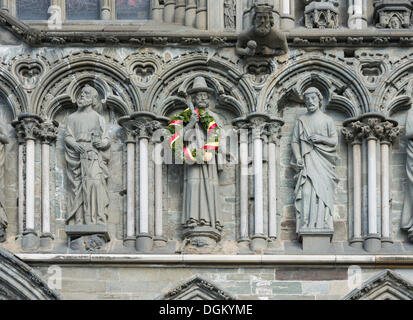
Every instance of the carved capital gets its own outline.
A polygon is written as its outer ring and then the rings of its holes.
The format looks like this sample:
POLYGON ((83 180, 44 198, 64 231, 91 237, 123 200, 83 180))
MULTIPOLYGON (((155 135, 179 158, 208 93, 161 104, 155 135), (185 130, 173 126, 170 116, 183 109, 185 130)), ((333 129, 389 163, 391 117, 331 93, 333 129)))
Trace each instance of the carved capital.
POLYGON ((266 131, 269 141, 270 142, 277 144, 281 137, 281 129, 284 124, 284 122, 280 120, 273 120, 273 121, 267 124, 266 131))
POLYGON ((346 142, 348 143, 355 144, 361 144, 362 139, 367 136, 370 132, 370 127, 366 124, 358 120, 353 121, 345 124, 345 126, 342 130, 342 133, 346 142))
POLYGON ((40 141, 44 144, 51 144, 56 140, 58 132, 58 128, 59 124, 57 121, 53 121, 49 120, 39 124, 39 135, 40 141))
POLYGON ((126 136, 125 143, 135 143, 135 132, 136 128, 134 124, 135 121, 128 116, 125 116, 118 119, 118 123, 121 127, 125 129, 126 136))
POLYGON ((385 119, 382 115, 376 114, 366 114, 361 117, 361 119, 364 125, 365 125, 363 129, 364 133, 364 137, 365 136, 367 140, 376 140, 380 139, 380 138, 383 133, 383 129, 381 125, 381 122, 385 119))
POLYGON ((380 131, 378 134, 378 139, 379 137, 381 143, 384 144, 392 144, 399 135, 400 135, 401 131, 396 121, 388 121, 388 120, 383 122, 378 125, 380 127, 380 131))
POLYGON ((33 114, 25 113, 19 115, 17 120, 13 121, 12 124, 16 131, 16 134, 20 143, 23 143, 23 141, 31 140, 35 140, 39 137, 41 129, 40 128, 40 124, 43 120, 38 116, 33 114))

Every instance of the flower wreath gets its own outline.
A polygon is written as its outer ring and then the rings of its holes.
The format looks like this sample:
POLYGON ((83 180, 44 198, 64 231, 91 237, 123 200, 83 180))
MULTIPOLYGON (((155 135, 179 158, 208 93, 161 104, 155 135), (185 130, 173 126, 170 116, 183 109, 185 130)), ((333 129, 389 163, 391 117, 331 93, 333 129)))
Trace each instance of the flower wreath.
POLYGON ((169 144, 175 155, 181 158, 185 163, 204 162, 209 162, 213 157, 214 153, 218 150, 219 144, 219 140, 218 136, 219 128, 213 117, 208 114, 205 110, 193 108, 196 114, 198 115, 200 123, 207 132, 207 140, 205 144, 201 149, 189 148, 184 145, 183 137, 181 136, 182 130, 190 121, 193 111, 189 108, 183 112, 178 114, 171 118, 168 129, 172 134, 169 144))

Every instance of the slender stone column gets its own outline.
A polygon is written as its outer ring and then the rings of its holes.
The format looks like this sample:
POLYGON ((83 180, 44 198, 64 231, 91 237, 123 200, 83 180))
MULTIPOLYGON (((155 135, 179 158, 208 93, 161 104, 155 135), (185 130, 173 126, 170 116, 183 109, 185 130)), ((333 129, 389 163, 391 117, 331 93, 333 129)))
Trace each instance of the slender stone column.
POLYGON ((264 232, 264 210, 263 206, 264 202, 263 181, 263 136, 267 123, 271 118, 265 114, 259 113, 253 113, 247 116, 252 133, 253 147, 253 157, 254 179, 254 235, 252 236, 251 247, 252 251, 259 250, 264 250, 267 246, 267 237, 264 232))
POLYGON ((49 121, 44 122, 40 124, 40 133, 39 133, 41 144, 41 154, 42 186, 41 190, 42 194, 41 200, 42 208, 42 217, 40 245, 43 247, 50 247, 52 242, 54 238, 51 232, 50 209, 50 145, 56 141, 57 136, 58 132, 57 129, 59 125, 57 121, 49 121))
POLYGON ((8 12, 10 11, 9 4, 9 0, 0 0, 0 10, 2 10, 8 12))
POLYGON ((194 27, 195 27, 196 13, 197 9, 196 0, 186 0, 185 22, 185 26, 194 27))
POLYGON ((280 12, 281 20, 281 29, 285 30, 289 30, 295 27, 294 6, 294 0, 281 0, 280 6, 281 8, 280 12))
POLYGON ((365 1, 361 0, 349 0, 348 3, 348 9, 349 13, 348 26, 351 29, 362 29, 367 28, 366 8, 363 2, 365 1))
POLYGON ((104 20, 111 20, 111 13, 110 0, 101 0, 101 19, 104 20))
POLYGON ((25 187, 26 191, 25 198, 26 209, 25 214, 25 223, 22 241, 22 247, 25 249, 37 249, 39 246, 39 237, 35 230, 35 208, 34 204, 35 190, 35 140, 37 139, 39 132, 39 125, 42 121, 39 116, 32 114, 25 113, 19 115, 17 121, 12 123, 17 131, 19 131, 19 135, 25 139, 26 143, 26 174, 25 187))
POLYGON ((388 120, 381 123, 381 131, 379 135, 380 140, 381 152, 381 210, 382 214, 381 219, 381 232, 382 237, 381 239, 383 248, 389 246, 393 243, 391 235, 390 203, 390 148, 393 142, 398 136, 400 132, 397 121, 392 120, 388 120))
POLYGON ((350 246, 361 248, 363 246, 362 227, 362 162, 361 147, 363 135, 363 129, 365 125, 356 119, 349 119, 343 123, 344 127, 345 127, 342 132, 346 141, 351 145, 353 158, 352 160, 353 172, 348 175, 353 178, 353 225, 352 236, 350 240, 350 246))
MULTIPOLYGON (((166 130, 159 130, 153 134, 153 142, 155 143, 154 154, 153 158, 155 163, 154 164, 154 178, 155 194, 154 198, 155 206, 154 210, 155 212, 154 223, 155 235, 154 239, 154 243, 156 247, 162 247, 166 245, 167 241, 163 234, 163 167, 163 161, 162 152, 164 145, 162 139, 162 137, 168 136, 166 130)), ((164 127, 168 126, 169 118, 159 118, 160 124, 164 127)))
POLYGON ((284 123, 281 119, 275 119, 267 126, 267 131, 269 136, 268 149, 268 206, 269 216, 268 235, 270 239, 277 239, 277 218, 276 214, 277 206, 277 179, 276 152, 277 144, 280 138, 280 131, 284 123))
POLYGON ((17 239, 23 236, 24 228, 25 200, 25 188, 24 184, 25 166, 25 144, 26 142, 23 128, 21 127, 18 119, 11 121, 12 126, 15 128, 15 133, 17 138, 18 144, 18 219, 17 217, 18 223, 18 233, 15 239, 17 239))
POLYGON ((179 24, 184 25, 185 23, 185 15, 186 1, 184 0, 176 0, 175 13, 175 22, 179 24))
POLYGON ((175 11, 176 0, 165 0, 164 9, 164 22, 167 23, 174 23, 175 11))
POLYGON ((248 145, 249 129, 248 122, 246 122, 245 118, 234 119, 233 125, 238 128, 239 140, 239 156, 240 166, 239 177, 240 219, 240 236, 238 242, 242 245, 247 245, 250 241, 249 234, 248 211, 249 202, 248 187, 249 182, 248 163, 248 145))
POLYGON ((136 236, 135 232, 136 228, 135 217, 136 213, 135 212, 135 152, 136 146, 134 121, 128 116, 119 118, 118 123, 125 129, 126 133, 126 138, 125 142, 127 151, 127 173, 126 177, 127 181, 126 190, 127 202, 126 225, 126 232, 124 241, 124 245, 128 247, 134 247, 136 244, 136 236))
POLYGON ((160 128, 160 124, 156 120, 156 116, 149 112, 136 112, 131 115, 131 117, 135 122, 137 137, 139 144, 139 162, 140 166, 139 171, 139 225, 138 232, 136 239, 136 249, 141 252, 151 251, 153 247, 153 238, 152 233, 149 229, 149 160, 149 140, 155 128, 160 128))
POLYGON ((164 5, 161 5, 159 0, 152 0, 152 4, 151 8, 152 8, 151 16, 152 20, 156 21, 157 22, 163 22, 163 19, 164 5))
POLYGON ((364 242, 364 248, 370 252, 376 252, 380 250, 381 246, 381 237, 378 230, 377 209, 377 151, 378 131, 380 122, 382 121, 384 117, 378 114, 367 114, 361 117, 364 123, 368 125, 367 138, 367 152, 368 174, 368 233, 364 242))
POLYGON ((207 28, 207 0, 197 0, 196 20, 196 27, 197 29, 206 30, 207 28))

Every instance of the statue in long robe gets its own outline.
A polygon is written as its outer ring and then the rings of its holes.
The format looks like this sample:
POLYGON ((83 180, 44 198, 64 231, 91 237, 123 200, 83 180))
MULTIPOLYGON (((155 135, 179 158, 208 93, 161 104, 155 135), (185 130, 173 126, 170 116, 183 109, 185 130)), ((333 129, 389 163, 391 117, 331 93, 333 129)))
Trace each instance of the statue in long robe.
MULTIPOLYGON (((210 227, 214 229, 218 232, 223 229, 220 211, 219 198, 218 166, 216 157, 210 161, 203 163, 186 164, 184 170, 184 188, 183 211, 183 217, 182 222, 185 228, 190 230, 199 227, 210 227)), ((195 79, 193 88, 187 91, 192 95, 192 99, 195 108, 207 111, 209 115, 213 117, 220 129, 222 124, 219 116, 215 113, 208 109, 210 102, 210 94, 213 90, 208 88, 204 78, 199 77, 195 79)), ((185 128, 185 132, 189 133, 195 133, 195 144, 197 148, 200 148, 206 143, 207 137, 206 131, 199 122, 199 117, 194 113, 190 121, 185 128)), ((199 241, 198 246, 202 246, 202 241, 199 241)), ((185 140, 189 140, 186 136, 185 140)))
POLYGON ((407 144, 406 150, 407 154, 406 169, 408 181, 407 182, 407 187, 405 195, 404 204, 402 214, 401 225, 401 229, 408 232, 408 238, 410 242, 413 242, 413 110, 412 108, 408 111, 405 128, 406 132, 407 144))
POLYGON ((304 94, 305 102, 308 112, 300 117, 297 121, 294 129, 292 141, 292 148, 294 157, 292 164, 298 173, 298 179, 295 191, 295 203, 297 218, 297 234, 308 231, 313 232, 328 232, 332 233, 334 231, 332 214, 333 210, 335 186, 338 180, 335 173, 336 151, 338 142, 338 138, 335 125, 333 119, 323 113, 320 109, 323 98, 319 90, 315 88, 308 88, 304 94))
POLYGON ((67 125, 65 134, 67 173, 70 194, 69 199, 67 223, 74 219, 74 225, 105 225, 107 220, 107 213, 109 205, 108 185, 107 184, 109 174, 107 165, 109 160, 107 153, 110 146, 110 142, 107 135, 105 119, 94 110, 98 103, 99 96, 95 89, 87 85, 82 89, 77 102, 78 110, 70 115, 67 120, 67 125))
POLYGON ((8 225, 8 221, 5 209, 4 185, 4 173, 5 155, 6 157, 5 150, 5 145, 9 143, 9 140, 5 132, 4 127, 0 126, 0 242, 4 242, 6 239, 6 230, 8 225))

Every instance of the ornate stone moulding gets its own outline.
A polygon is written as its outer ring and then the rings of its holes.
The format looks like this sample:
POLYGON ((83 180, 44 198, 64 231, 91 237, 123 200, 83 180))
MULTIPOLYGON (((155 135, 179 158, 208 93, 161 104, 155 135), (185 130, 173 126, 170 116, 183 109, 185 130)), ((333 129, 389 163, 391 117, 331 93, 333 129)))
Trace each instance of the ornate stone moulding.
MULTIPOLYGON (((96 30, 92 31, 66 30, 50 30, 45 27, 33 27, 17 19, 5 11, 0 11, 0 24, 24 42, 31 46, 71 46, 75 45, 84 46, 123 46, 132 47, 155 46, 173 46, 178 47, 199 46, 234 47, 237 41, 237 36, 234 32, 214 33, 197 29, 184 32, 180 32, 169 30, 118 30, 111 30, 106 27, 104 31, 96 30)), ((395 34, 388 29, 376 30, 369 29, 355 30, 323 28, 319 30, 315 27, 309 30, 291 30, 287 36, 288 45, 292 47, 331 46, 377 47, 400 46, 413 46, 413 38, 408 30, 401 29, 399 33, 395 34)))
POLYGON ((215 284, 197 275, 183 282, 163 295, 157 298, 157 300, 236 300, 233 296, 222 289, 215 284))
POLYGON ((46 283, 38 276, 36 272, 14 255, 5 250, 0 248, 0 261, 1 265, 0 274, 0 300, 58 300, 62 298, 59 295, 55 290, 51 290, 46 283))

